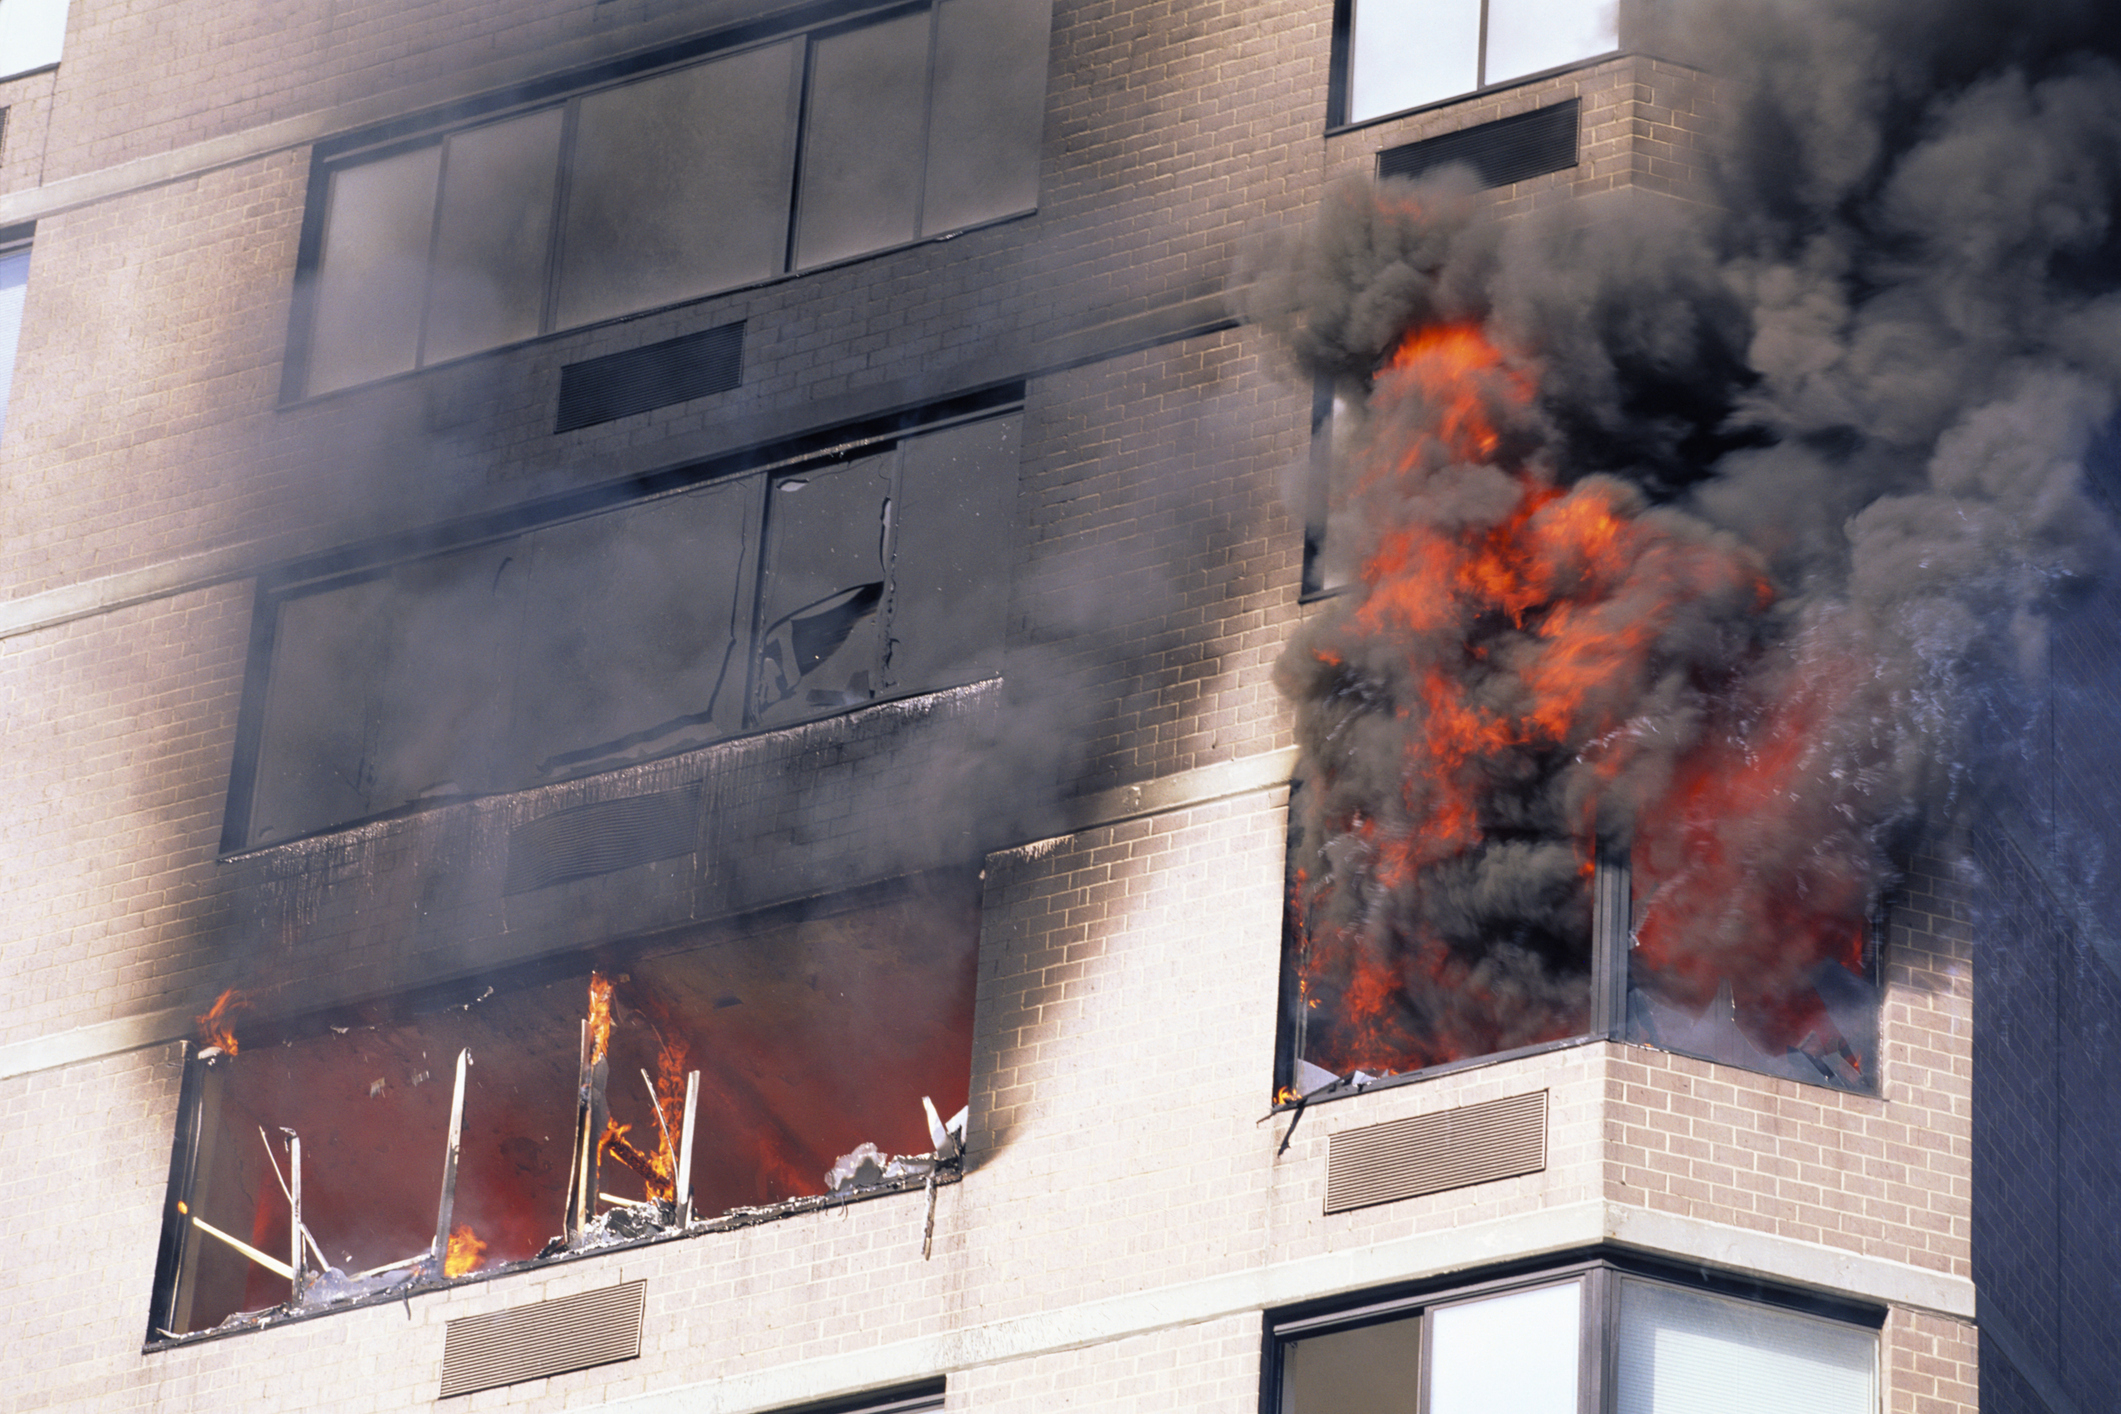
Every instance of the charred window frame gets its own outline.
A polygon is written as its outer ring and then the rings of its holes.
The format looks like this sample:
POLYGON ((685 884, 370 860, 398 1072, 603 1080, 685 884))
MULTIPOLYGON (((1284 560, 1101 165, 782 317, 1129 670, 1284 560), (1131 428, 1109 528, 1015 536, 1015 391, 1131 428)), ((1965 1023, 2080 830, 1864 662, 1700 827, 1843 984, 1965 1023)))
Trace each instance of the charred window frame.
POLYGON ((961 685, 999 675, 1011 565, 1023 386, 1013 383, 905 414, 443 528, 423 537, 326 555, 260 581, 222 850, 230 855, 403 810, 565 780, 889 699, 961 685))
POLYGON ((1262 1366, 1262 1414, 1465 1414, 1504 1407, 1516 1414, 1722 1414, 1731 1409, 1803 1409, 1806 1414, 1875 1414, 1879 1400, 1878 1346, 1884 1311, 1698 1268, 1686 1269, 1627 1254, 1597 1252, 1575 1262, 1558 1262, 1267 1315, 1262 1366), (1735 1390, 1770 1392, 1772 1403, 1733 1404, 1735 1390))
MULTIPOLYGON (((1273 1085, 1277 1105, 1297 1105, 1600 1040, 1633 1043, 1813 1085, 1865 1094, 1878 1093, 1879 1028, 1883 1002, 1881 942, 1889 933, 1883 911, 1863 921, 1853 956, 1824 958, 1803 977, 1779 980, 1771 993, 1754 997, 1745 978, 1649 963, 1637 935, 1651 891, 1639 883, 1628 851, 1599 846, 1592 864, 1586 898, 1588 919, 1579 959, 1583 974, 1564 1013, 1577 1022, 1525 1043, 1463 1046, 1439 1059, 1425 1053, 1413 1064, 1393 1065, 1390 1048, 1367 1054, 1345 1039, 1340 998, 1358 988, 1325 974, 1333 959, 1317 954, 1303 918, 1295 829, 1292 825, 1284 910, 1281 997, 1273 1085)), ((1384 980, 1401 988, 1420 985, 1401 975, 1384 980)))
POLYGON ((319 145, 314 154, 281 400, 289 403, 565 330, 689 301, 1020 215, 1036 208, 1051 0, 923 0, 886 6, 838 1, 704 35, 681 45, 319 145))
POLYGON ((1335 0, 1328 129, 1363 124, 1479 92, 1515 84, 1604 57, 1619 48, 1616 0, 1335 0))
POLYGON ((958 1180, 969 1096, 980 908, 977 870, 925 874, 751 916, 527 963, 372 1001, 291 1017, 253 1016, 240 994, 225 996, 186 1055, 148 1333, 149 1347, 318 1316, 534 1265, 808 1212, 958 1180))

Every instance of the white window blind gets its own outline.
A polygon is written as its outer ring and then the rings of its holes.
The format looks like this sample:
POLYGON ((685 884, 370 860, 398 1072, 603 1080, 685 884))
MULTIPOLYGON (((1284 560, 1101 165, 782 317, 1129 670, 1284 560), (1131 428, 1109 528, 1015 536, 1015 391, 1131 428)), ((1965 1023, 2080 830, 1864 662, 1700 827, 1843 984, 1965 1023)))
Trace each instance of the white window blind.
POLYGON ((1877 1414, 1877 1339, 1875 1331, 1771 1307, 1630 1277, 1621 1283, 1616 1414, 1877 1414))

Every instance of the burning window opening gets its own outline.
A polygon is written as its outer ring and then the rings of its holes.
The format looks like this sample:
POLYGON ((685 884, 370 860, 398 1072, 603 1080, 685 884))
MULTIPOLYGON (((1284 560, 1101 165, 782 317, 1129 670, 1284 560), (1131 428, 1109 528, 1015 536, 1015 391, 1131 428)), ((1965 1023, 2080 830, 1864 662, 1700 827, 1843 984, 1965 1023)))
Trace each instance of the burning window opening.
POLYGON ((1639 492, 1603 475, 1559 485, 1535 407, 1536 368, 1499 348, 1476 323, 1417 326, 1374 372, 1361 425, 1332 450, 1365 537, 1350 589, 1304 628, 1277 673, 1297 707, 1305 764, 1294 810, 1288 896, 1280 1101, 1593 1035, 1635 1040, 1821 1084, 1871 1089, 1877 1013, 1876 960, 1865 921, 1889 867, 1844 801, 1796 787, 1839 745, 1827 730, 1866 689, 1851 657, 1792 658, 1775 639, 1777 592, 1757 557, 1729 537, 1648 505, 1639 492))
POLYGON ((270 845, 401 810, 569 779, 915 693, 945 690, 1000 673, 1022 418, 1012 412, 874 440, 663 494, 644 487, 635 499, 447 552, 262 591, 224 850, 270 845))
POLYGON ((979 912, 976 886, 953 874, 912 880, 885 899, 807 908, 791 920, 745 929, 700 930, 452 987, 448 1005, 431 995, 352 1009, 237 1042, 232 1001, 208 1014, 219 1029, 186 1067, 150 1343, 247 1329, 629 1243, 729 1229, 885 1193, 927 1188, 923 1254, 932 1244, 935 1186, 958 1179, 964 1143, 979 912))

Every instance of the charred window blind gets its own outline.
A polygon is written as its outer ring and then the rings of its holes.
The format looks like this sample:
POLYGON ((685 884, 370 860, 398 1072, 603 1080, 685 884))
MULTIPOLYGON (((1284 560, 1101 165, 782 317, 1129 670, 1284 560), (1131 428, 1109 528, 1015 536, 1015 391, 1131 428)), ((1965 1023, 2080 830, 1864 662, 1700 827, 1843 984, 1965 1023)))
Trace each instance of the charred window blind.
POLYGON ((1377 157, 1379 178, 1413 178, 1454 163, 1471 166, 1483 187, 1495 188, 1575 166, 1578 160, 1579 100, 1569 101, 1384 151, 1377 157))
POLYGON ((1506 83, 1608 53, 1617 47, 1616 8, 1609 0, 1346 0, 1348 31, 1340 49, 1335 122, 1356 123, 1506 83))
MULTIPOLYGON (((440 553, 268 591, 261 602, 244 737, 223 844, 231 850, 272 843, 400 809, 567 779, 882 700, 976 681, 999 672, 1016 490, 1020 418, 1009 414, 866 442, 771 470, 726 477, 440 553)), ((564 848, 525 844, 511 864, 511 886, 534 887, 573 867, 564 848)))
POLYGON ((290 364, 282 393, 289 399, 344 388, 558 330, 665 306, 1028 211, 1035 207, 1052 0, 931 0, 707 53, 681 53, 655 71, 585 78, 537 106, 414 139, 343 143, 316 168, 294 339, 307 362, 290 364))

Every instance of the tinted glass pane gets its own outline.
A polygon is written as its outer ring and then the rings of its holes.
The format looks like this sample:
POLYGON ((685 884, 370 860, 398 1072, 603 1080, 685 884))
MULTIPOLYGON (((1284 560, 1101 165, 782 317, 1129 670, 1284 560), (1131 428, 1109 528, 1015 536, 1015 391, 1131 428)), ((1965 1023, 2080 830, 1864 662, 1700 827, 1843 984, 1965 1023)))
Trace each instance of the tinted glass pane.
POLYGON ((26 284, 30 260, 30 251, 21 250, 0 257, 0 429, 4 429, 26 295, 26 284))
POLYGON ((759 612, 760 634, 754 658, 754 701, 758 722, 769 725, 802 720, 865 702, 876 696, 893 512, 895 451, 841 467, 802 472, 776 481, 770 494, 767 574, 759 612))
POLYGON ((1037 204, 1051 0, 942 0, 938 14, 922 233, 931 235, 1029 209, 1037 204))
POLYGON ((368 683, 376 670, 377 636, 392 591, 388 576, 380 576, 282 601, 278 609, 262 740, 259 744, 248 843, 261 844, 287 839, 365 816, 370 810, 368 683))
POLYGON ((1569 1283, 1438 1308, 1432 1312, 1429 1414, 1577 1414, 1581 1336, 1581 1282, 1569 1283))
POLYGON ((1617 47, 1616 0, 1489 0, 1486 82, 1492 84, 1613 50, 1617 47))
POLYGON ((308 390, 313 393, 350 386, 414 367, 431 237, 441 148, 438 144, 380 160, 340 169, 331 175, 328 211, 317 280, 314 324, 308 364, 308 390))
POLYGON ((15 74, 58 62, 61 56, 68 11, 68 0, 0 0, 0 76, 15 74))
POLYGON ((999 673, 1009 590, 1021 418, 1011 417, 970 424, 903 443, 901 506, 896 525, 890 636, 884 686, 899 691, 923 691, 972 681, 999 673))
POLYGON ((739 603, 739 576, 756 565, 744 554, 755 535, 746 514, 759 483, 753 477, 542 530, 530 537, 530 573, 512 740, 505 775, 522 785, 593 771, 710 742, 741 729, 746 665, 738 637, 748 625, 748 604, 739 603))
POLYGON ((922 146, 931 19, 924 11, 823 38, 814 44, 803 163, 796 265, 808 267, 902 243, 915 237, 922 170, 922 146))
POLYGON ((558 324, 567 327, 706 294, 780 273, 785 251, 801 41, 788 41, 587 96, 580 103, 563 242, 558 324))
POLYGON ((564 110, 554 108, 451 136, 447 146, 423 362, 431 363, 536 335, 539 330, 564 110))
POLYGON ((1358 0, 1354 8, 1348 104, 1349 121, 1358 121, 1474 90, 1478 78, 1479 0, 1358 0))
POLYGON ((1283 1388, 1279 1414, 1417 1414, 1419 1407, 1420 1321, 1413 1318, 1293 1340, 1283 1345, 1283 1388))
POLYGON ((414 802, 490 791, 501 787, 492 762, 509 720, 515 658, 516 607, 524 571, 520 541, 431 558, 396 569, 392 595, 381 626, 379 666, 371 685, 373 732, 371 810, 383 811, 414 802))
POLYGON ((1617 1380, 1617 1414, 1876 1414, 1877 1337, 1871 1330, 1737 1300, 1635 1279, 1622 1281, 1617 1380))

